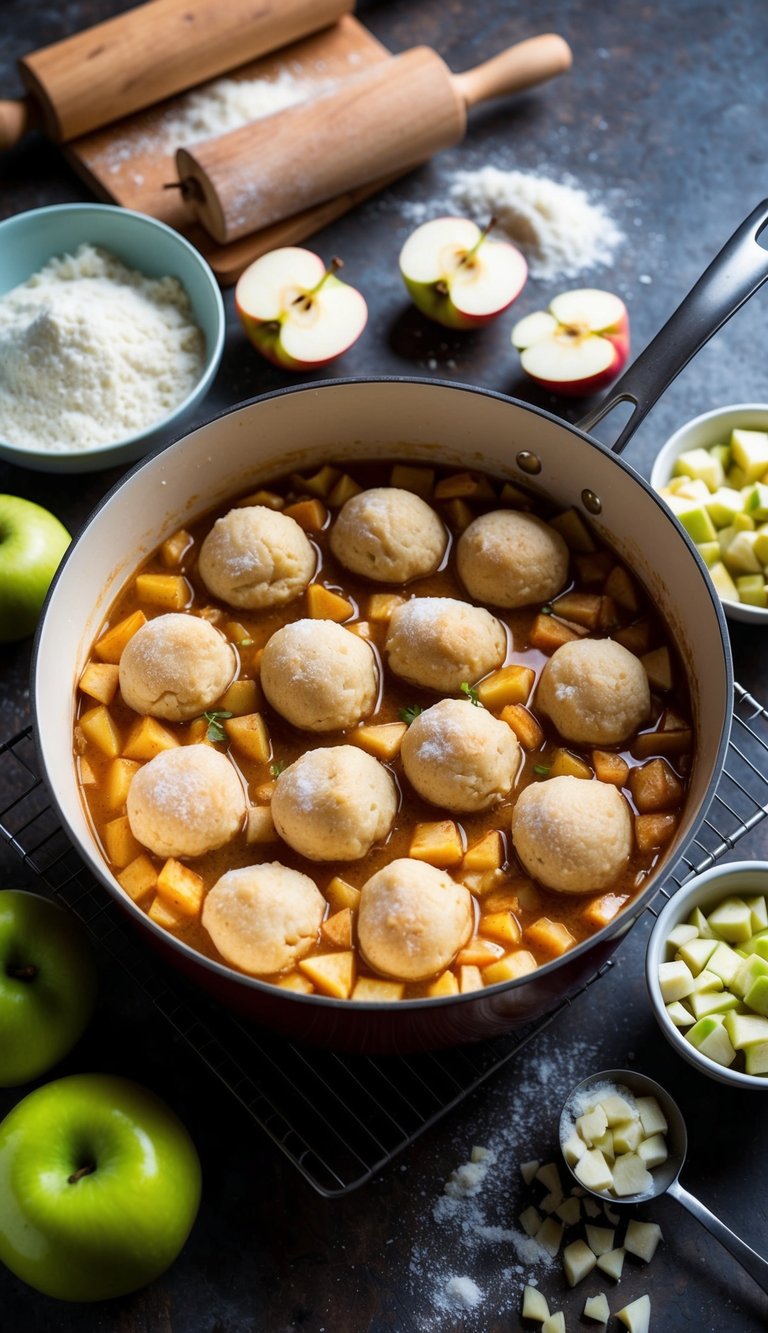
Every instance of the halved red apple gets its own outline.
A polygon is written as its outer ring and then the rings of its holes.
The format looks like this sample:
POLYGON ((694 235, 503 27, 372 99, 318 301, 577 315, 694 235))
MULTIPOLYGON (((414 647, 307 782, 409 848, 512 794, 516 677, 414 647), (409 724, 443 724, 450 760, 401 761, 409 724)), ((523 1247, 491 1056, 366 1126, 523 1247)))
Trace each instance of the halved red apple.
POLYGON ((244 271, 237 283, 235 294, 236 309, 250 342, 272 363, 284 369, 303 371, 327 364, 348 349, 361 334, 367 321, 367 305, 361 293, 335 276, 343 264, 335 258, 328 268, 317 254, 299 247, 282 247, 267 253, 256 260, 244 271))
POLYGON ((525 372, 545 389, 561 395, 578 397, 591 395, 609 384, 626 364, 630 349, 629 317, 623 301, 612 293, 598 289, 584 288, 564 292, 553 299, 547 311, 535 312, 519 321, 512 330, 512 343, 521 352, 521 363, 525 372))
POLYGON ((457 329, 470 329, 480 327, 496 317, 512 303, 524 286, 527 276, 527 265, 522 253, 510 244, 489 236, 493 221, 483 230, 471 219, 450 216, 434 219, 420 226, 408 238, 400 251, 399 263, 404 282, 414 303, 423 314, 446 327, 457 329))

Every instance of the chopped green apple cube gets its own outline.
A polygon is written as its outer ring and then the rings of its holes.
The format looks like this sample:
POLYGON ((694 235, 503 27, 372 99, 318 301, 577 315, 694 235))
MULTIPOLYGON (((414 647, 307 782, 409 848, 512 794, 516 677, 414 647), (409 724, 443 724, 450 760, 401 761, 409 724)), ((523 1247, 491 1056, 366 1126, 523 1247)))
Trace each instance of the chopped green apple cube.
POLYGON ((706 917, 699 907, 695 907, 692 912, 689 919, 689 923, 695 927, 699 936, 703 938, 716 938, 716 937, 710 926, 706 917))
POLYGON ((742 470, 746 483, 758 480, 768 469, 768 432, 737 428, 732 431, 730 442, 732 458, 735 465, 742 470))
POLYGON ((768 959, 768 931, 764 931, 759 934, 754 936, 743 946, 746 953, 755 953, 764 958, 768 959))
POLYGON ((734 977, 738 971, 743 961, 738 953, 726 943, 720 942, 708 961, 707 970, 721 977, 725 986, 730 987, 734 977))
POLYGON ((686 963, 694 978, 706 967, 708 960, 717 946, 716 940, 696 938, 681 945, 678 950, 677 957, 686 963))
POLYGON ((666 1133, 668 1126, 666 1118, 659 1103, 655 1097, 650 1096, 636 1098, 636 1103, 645 1137, 658 1133, 666 1133))
POLYGON ((745 1048, 744 1052, 745 1060, 745 1073, 752 1075, 768 1075, 768 1040, 755 1043, 745 1048))
POLYGON ((724 1015, 720 1014, 718 1015, 708 1015, 698 1020, 685 1034, 686 1039, 694 1046, 698 1049, 703 1041, 719 1026, 724 1025, 724 1015))
POLYGON ((764 609, 768 606, 768 594, 764 574, 760 573, 748 574, 736 577, 735 581, 740 601, 745 604, 754 606, 764 609))
POLYGON ((731 983, 731 990, 738 997, 745 999, 748 991, 758 978, 768 976, 768 961, 756 953, 752 953, 742 960, 739 968, 731 983))
POLYGON ((748 941, 753 933, 751 922, 751 911, 748 905, 742 898, 733 896, 725 899, 708 915, 710 927, 720 939, 733 943, 748 941))
POLYGON ((710 568, 721 559, 720 547, 717 540, 696 543, 697 549, 707 568, 710 568))
POLYGON ((668 1152, 665 1137, 661 1134, 656 1134, 643 1139, 638 1146, 637 1153, 646 1167, 650 1171, 667 1160, 668 1152))
POLYGON ((692 502, 690 506, 679 510, 677 516, 680 522, 686 530, 691 538, 696 544, 716 540, 717 535, 715 526, 705 506, 692 502))
POLYGON ((768 524, 763 524, 758 529, 753 548, 755 554, 764 570, 768 568, 768 524))
POLYGON ((745 900, 750 909, 753 933, 756 934, 763 930, 768 930, 768 901, 764 895, 758 895, 753 897, 747 898, 745 900))
MULTIPOLYGON (((689 923, 680 923, 670 931, 667 940, 667 954, 669 961, 673 958, 680 947, 684 944, 698 937, 700 932, 695 924, 689 923)), ((619 1118, 625 1119, 628 1117, 624 1116, 619 1118)))
MULTIPOLYGON (((676 1001, 665 1006, 667 1015, 672 1023, 677 1027, 684 1028, 690 1026, 694 1021, 693 1016, 681 1001, 676 1001)), ((614 1142, 616 1142, 616 1136, 614 1132, 614 1142)))
MULTIPOLYGON (((621 1153, 635 1151, 643 1136, 642 1126, 638 1118, 625 1121, 618 1125, 614 1126, 613 1135, 614 1149, 616 1153, 621 1153)), ((689 1016, 688 1023, 693 1020, 689 1016)))
POLYGON ((732 575, 760 573, 762 568, 753 548, 758 534, 750 529, 737 531, 722 553, 723 562, 732 575))
POLYGON ((765 521, 768 517, 768 485, 762 482, 756 482, 754 486, 749 489, 744 499, 744 511, 757 521, 765 521))
POLYGON ((726 1067, 731 1065, 737 1056, 724 1025, 720 1024, 713 1029, 711 1033, 702 1039, 698 1048, 702 1055, 726 1067))
POLYGON ((660 963, 658 971, 659 984, 663 1000, 667 1003, 684 998, 692 993, 694 989, 694 979, 687 964, 678 959, 667 963, 660 963))
POLYGON ((713 492, 705 502, 705 506, 716 528, 722 528, 732 524, 737 513, 743 512, 744 502, 743 497, 740 491, 727 486, 722 486, 713 492))
POLYGON ((748 1014, 732 1011, 725 1015, 724 1024, 732 1044, 736 1050, 741 1050, 758 1043, 768 1041, 768 1018, 758 1015, 748 1014))
POLYGON ((683 475, 703 481, 711 492, 724 483, 724 471, 721 460, 707 449, 701 447, 682 452, 675 461, 673 473, 678 476, 683 475))
POLYGON ((724 600, 739 603, 738 590, 722 559, 709 567, 710 578, 719 596, 724 600))
POLYGON ((694 1016, 697 1020, 710 1015, 723 1014, 740 1006, 739 997, 726 990, 719 992, 708 991, 696 992, 689 997, 690 1006, 694 1016))
POLYGON ((756 978, 744 996, 746 1005, 760 1015, 768 1018, 768 976, 763 975, 756 978))
POLYGON ((695 992, 708 991, 722 991, 725 986, 721 977, 707 968, 705 968, 694 978, 694 988, 695 992))

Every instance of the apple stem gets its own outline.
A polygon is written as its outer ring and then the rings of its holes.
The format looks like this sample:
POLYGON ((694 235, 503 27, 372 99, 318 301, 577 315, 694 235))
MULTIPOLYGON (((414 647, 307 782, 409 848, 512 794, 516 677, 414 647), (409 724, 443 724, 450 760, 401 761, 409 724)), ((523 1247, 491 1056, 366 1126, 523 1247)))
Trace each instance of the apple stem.
POLYGON ((72 1184, 76 1183, 82 1178, 93 1173, 95 1170, 95 1164, 91 1162, 85 1164, 79 1168, 68 1177, 68 1183, 72 1184))
POLYGON ((35 965, 30 964, 20 967, 7 967, 7 975, 13 978, 23 980, 31 980, 36 977, 38 970, 35 965))
POLYGON ((471 249, 465 253, 460 262, 460 266, 465 265, 470 266, 477 251, 480 246, 488 236, 490 232, 495 225, 497 220, 495 216, 492 216, 487 224, 478 237, 471 249))
POLYGON ((295 298, 293 304, 300 305, 305 309, 309 309, 311 305, 313 297, 318 293, 328 278, 343 267, 343 261, 337 257, 333 257, 330 264, 314 287, 303 293, 295 298))

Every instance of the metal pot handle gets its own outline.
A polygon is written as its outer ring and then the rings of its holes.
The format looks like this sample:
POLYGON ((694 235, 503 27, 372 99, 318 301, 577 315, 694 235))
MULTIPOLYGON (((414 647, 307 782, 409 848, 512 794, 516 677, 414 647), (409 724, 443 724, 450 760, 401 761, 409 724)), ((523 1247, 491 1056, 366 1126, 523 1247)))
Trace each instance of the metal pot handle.
POLYGON ((768 249, 757 240, 768 223, 768 200, 764 200, 738 228, 656 336, 614 386, 607 398, 577 424, 579 429, 589 432, 622 402, 634 403, 634 409, 611 449, 617 454, 621 453, 637 427, 662 393, 699 350, 768 278, 768 249))

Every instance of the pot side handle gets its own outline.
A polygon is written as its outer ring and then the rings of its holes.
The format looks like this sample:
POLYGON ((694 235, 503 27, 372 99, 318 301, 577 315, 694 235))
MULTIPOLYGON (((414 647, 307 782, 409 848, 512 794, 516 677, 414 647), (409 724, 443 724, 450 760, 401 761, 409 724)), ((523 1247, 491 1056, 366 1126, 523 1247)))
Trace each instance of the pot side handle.
POLYGON ((662 393, 699 350, 760 287, 768 277, 768 249, 757 240, 768 223, 768 200, 764 200, 738 228, 670 318, 651 342, 614 386, 607 398, 577 424, 582 431, 589 432, 621 403, 634 403, 634 409, 611 449, 620 455, 637 427, 662 393))

